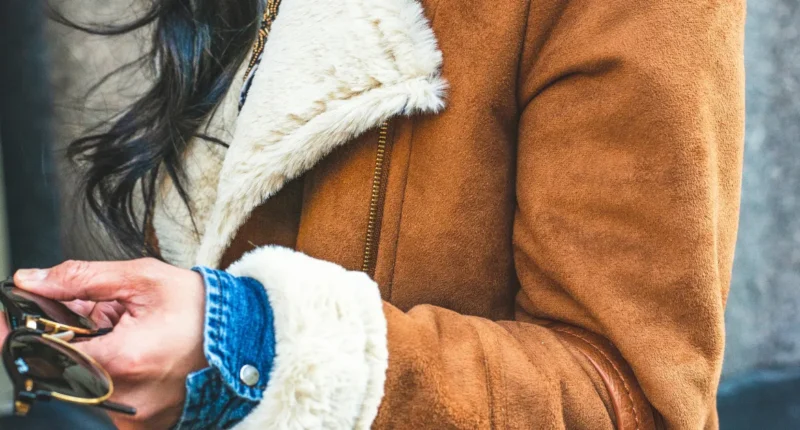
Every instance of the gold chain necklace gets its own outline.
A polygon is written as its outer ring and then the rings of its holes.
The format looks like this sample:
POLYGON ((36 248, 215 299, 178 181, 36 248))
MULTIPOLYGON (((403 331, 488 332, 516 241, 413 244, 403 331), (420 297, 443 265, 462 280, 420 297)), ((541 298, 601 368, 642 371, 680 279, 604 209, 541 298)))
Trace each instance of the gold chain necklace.
POLYGON ((281 0, 268 0, 262 19, 261 26, 258 32, 257 38, 253 47, 253 53, 246 72, 243 79, 246 81, 255 65, 256 65, 260 56, 263 51, 271 26, 277 16, 278 10, 281 0))

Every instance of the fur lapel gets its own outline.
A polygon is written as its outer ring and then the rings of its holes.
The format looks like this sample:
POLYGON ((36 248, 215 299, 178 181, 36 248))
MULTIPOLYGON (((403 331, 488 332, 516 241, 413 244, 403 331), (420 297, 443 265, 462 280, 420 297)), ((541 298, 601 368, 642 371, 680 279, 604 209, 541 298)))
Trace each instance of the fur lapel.
POLYGON ((443 106, 444 83, 438 76, 442 58, 434 36, 417 0, 284 0, 265 47, 263 60, 253 82, 248 100, 240 113, 233 141, 222 166, 216 199, 196 259, 196 264, 215 267, 235 233, 252 210, 283 187, 285 183, 308 170, 333 149, 394 115, 439 111, 443 106))
MULTIPOLYGON (((308 170, 333 149, 394 115, 439 111, 444 107, 443 95, 446 85, 439 75, 442 59, 433 33, 418 0, 283 0, 264 50, 263 60, 255 76, 246 102, 237 119, 231 145, 220 168, 208 165, 219 162, 219 156, 206 150, 188 151, 187 165, 199 178, 188 178, 203 184, 190 190, 197 226, 202 239, 192 232, 176 233, 176 229, 187 229, 192 225, 184 218, 182 227, 163 225, 168 215, 176 221, 180 218, 174 191, 166 192, 164 208, 154 222, 161 243, 172 249, 161 249, 167 259, 179 265, 196 264, 215 267, 238 229, 253 209, 281 189, 285 183, 308 170), (164 243, 164 233, 177 236, 181 243, 164 243), (207 189, 209 181, 217 181, 217 191, 207 189), (199 161, 196 156, 211 158, 199 161)), ((224 118, 219 123, 230 125, 229 112, 242 85, 238 81, 221 110, 224 118)))

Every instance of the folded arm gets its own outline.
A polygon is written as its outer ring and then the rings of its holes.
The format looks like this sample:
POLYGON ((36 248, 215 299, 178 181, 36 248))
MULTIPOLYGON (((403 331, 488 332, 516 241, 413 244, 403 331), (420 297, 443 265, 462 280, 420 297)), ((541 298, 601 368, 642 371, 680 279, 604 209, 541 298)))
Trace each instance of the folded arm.
POLYGON ((516 194, 518 205, 514 226, 515 264, 521 287, 514 321, 491 321, 424 304, 406 312, 380 300, 375 284, 364 275, 286 249, 267 247, 248 254, 229 272, 258 280, 267 291, 274 314, 276 356, 263 398, 239 428, 354 428, 406 426, 445 428, 505 427, 512 428, 649 428, 662 418, 666 427, 707 428, 716 426, 715 395, 722 360, 724 312, 737 225, 742 144, 742 44, 743 2, 629 1, 533 3, 519 73, 520 114, 516 194))

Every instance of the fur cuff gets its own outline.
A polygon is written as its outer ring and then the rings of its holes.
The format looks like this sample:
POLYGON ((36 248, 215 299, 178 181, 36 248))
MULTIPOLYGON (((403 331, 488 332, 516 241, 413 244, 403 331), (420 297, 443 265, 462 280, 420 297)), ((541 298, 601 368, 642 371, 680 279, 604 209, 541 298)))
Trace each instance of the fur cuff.
POLYGON ((268 246, 260 248, 245 255, 227 270, 234 275, 252 277, 264 285, 273 308, 276 343, 276 359, 262 403, 235 429, 353 429, 368 429, 376 417, 383 393, 386 370, 388 365, 387 330, 382 301, 376 284, 365 273, 348 271, 338 265, 313 258, 286 248, 268 246))

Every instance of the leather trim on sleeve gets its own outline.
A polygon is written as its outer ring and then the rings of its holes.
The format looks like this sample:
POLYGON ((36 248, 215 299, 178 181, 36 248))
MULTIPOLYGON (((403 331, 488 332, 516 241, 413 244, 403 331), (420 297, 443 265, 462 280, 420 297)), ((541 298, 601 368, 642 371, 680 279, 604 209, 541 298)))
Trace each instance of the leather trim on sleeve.
POLYGON ((582 353, 595 368, 603 381, 610 396, 615 417, 616 427, 621 430, 648 430, 657 429, 654 411, 637 381, 632 370, 624 360, 619 352, 610 342, 599 336, 577 328, 561 324, 555 324, 548 327, 560 334, 562 340, 582 353))

